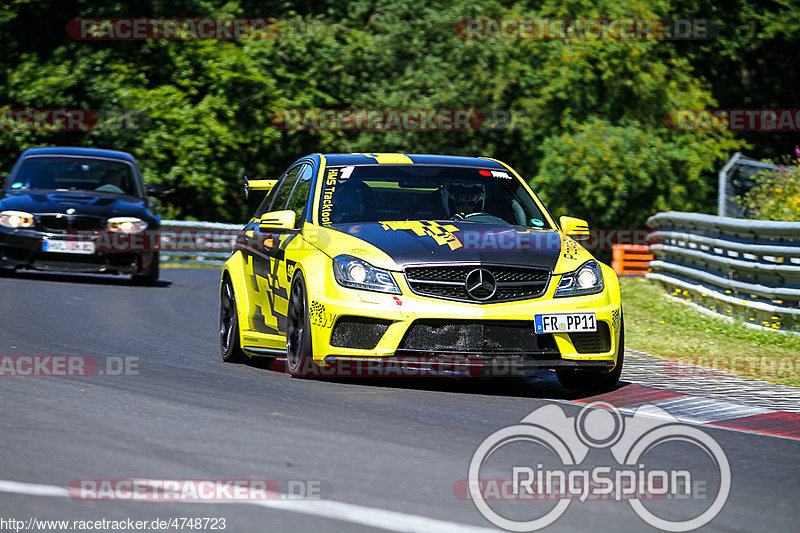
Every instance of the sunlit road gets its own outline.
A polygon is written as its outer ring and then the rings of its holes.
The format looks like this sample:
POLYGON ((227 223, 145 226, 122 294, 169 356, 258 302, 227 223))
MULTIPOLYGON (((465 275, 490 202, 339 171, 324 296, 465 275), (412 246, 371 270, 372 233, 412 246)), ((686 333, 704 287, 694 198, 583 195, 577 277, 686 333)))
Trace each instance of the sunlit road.
MULTIPOLYGON (((445 379, 330 381, 291 379, 262 365, 223 364, 218 353, 218 271, 205 269, 164 269, 160 287, 135 287, 122 278, 26 274, 0 276, 0 356, 89 356, 102 373, 79 377, 0 377, 0 518, 147 520, 186 517, 225 518, 225 531, 459 531, 494 527, 470 501, 457 497, 453 486, 467 478, 470 459, 480 443, 496 430, 516 423, 536 409, 550 404, 575 417, 583 407, 549 378, 461 381, 445 379), (262 504, 176 503, 83 500, 71 498, 59 491, 78 479, 265 479, 320 488, 322 499, 276 500, 262 504)), ((732 474, 730 497, 720 513, 703 531, 796 531, 800 515, 800 444, 798 440, 702 427, 725 451, 732 474)), ((575 501, 547 531, 655 531, 624 502, 575 501)), ((711 464, 678 449, 654 458, 666 468, 686 469, 698 476, 713 476, 711 464)), ((509 459, 529 466, 542 459, 511 449, 509 459)), ((610 455, 594 454, 589 465, 611 464, 610 455)))

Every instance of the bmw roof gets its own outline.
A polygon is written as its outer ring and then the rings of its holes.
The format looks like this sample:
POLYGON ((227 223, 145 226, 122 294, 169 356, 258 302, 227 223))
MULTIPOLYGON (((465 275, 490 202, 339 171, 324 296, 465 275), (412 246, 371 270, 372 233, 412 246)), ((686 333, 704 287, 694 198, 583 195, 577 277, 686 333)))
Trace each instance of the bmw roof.
POLYGON ((21 157, 37 155, 61 155, 84 156, 104 157, 125 160, 134 163, 134 158, 130 153, 119 151, 103 149, 72 147, 42 147, 40 148, 31 148, 24 151, 21 157))
POLYGON ((486 158, 440 155, 385 153, 332 153, 330 154, 321 154, 325 157, 327 166, 354 165, 387 164, 408 164, 454 166, 492 168, 506 170, 504 166, 498 162, 486 158))

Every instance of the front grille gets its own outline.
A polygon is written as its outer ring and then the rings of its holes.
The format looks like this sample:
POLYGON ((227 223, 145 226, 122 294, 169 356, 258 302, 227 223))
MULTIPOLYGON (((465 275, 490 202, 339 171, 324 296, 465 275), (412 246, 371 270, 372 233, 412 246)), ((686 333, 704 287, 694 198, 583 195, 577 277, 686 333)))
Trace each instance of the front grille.
POLYGON ((103 257, 94 255, 61 253, 54 254, 42 253, 36 253, 31 255, 31 266, 38 270, 47 270, 67 272, 104 272, 107 268, 105 261, 103 257))
POLYGON ((87 231, 104 229, 107 221, 103 218, 87 216, 61 215, 40 215, 38 218, 38 223, 41 230, 54 233, 62 233, 70 231, 87 231))
POLYGON ((611 344, 609 327, 607 323, 603 321, 597 321, 597 332, 581 332, 569 334, 570 339, 578 353, 593 353, 608 352, 611 348, 611 344))
POLYGON ((535 298, 541 296, 546 290, 550 275, 547 269, 528 267, 474 264, 448 264, 440 265, 408 266, 404 271, 409 286, 415 294, 437 298, 478 303, 488 303, 535 298), (476 298, 468 294, 466 284, 468 275, 477 269, 486 270, 492 275, 496 283, 494 294, 485 299, 476 298))
POLYGON ((361 349, 374 349, 391 323, 391 321, 364 317, 345 316, 338 319, 333 329, 331 337, 331 346, 346 348, 361 349))
POLYGON ((508 354, 541 355, 560 356, 552 334, 534 334, 534 323, 530 321, 470 320, 423 319, 414 321, 408 329, 398 348, 398 354, 410 353, 435 355, 444 354, 470 354, 487 355, 508 354))

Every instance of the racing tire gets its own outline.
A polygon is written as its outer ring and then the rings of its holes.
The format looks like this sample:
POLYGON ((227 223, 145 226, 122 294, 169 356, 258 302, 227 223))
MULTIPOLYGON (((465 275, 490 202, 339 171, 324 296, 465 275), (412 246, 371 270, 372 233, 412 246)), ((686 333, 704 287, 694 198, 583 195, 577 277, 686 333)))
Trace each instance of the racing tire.
POLYGON ((616 363, 612 369, 607 371, 592 369, 563 369, 555 370, 558 380, 562 386, 568 389, 594 391, 607 390, 613 388, 619 381, 624 363, 624 322, 620 316, 621 324, 616 363))
POLYGON ((156 251, 153 255, 150 266, 146 274, 133 274, 131 279, 135 283, 141 285, 152 286, 156 285, 159 279, 160 271, 160 260, 159 255, 156 251))
POLYGON ((294 276, 291 286, 287 312, 287 321, 286 340, 287 358, 286 367, 292 377, 305 377, 309 376, 314 365, 312 347, 309 308, 305 281, 302 274, 299 270, 294 276))
POLYGON ((220 348, 222 360, 231 363, 242 363, 246 361, 247 357, 241 348, 239 335, 238 314, 234 290, 230 280, 226 277, 221 289, 220 298, 220 348))

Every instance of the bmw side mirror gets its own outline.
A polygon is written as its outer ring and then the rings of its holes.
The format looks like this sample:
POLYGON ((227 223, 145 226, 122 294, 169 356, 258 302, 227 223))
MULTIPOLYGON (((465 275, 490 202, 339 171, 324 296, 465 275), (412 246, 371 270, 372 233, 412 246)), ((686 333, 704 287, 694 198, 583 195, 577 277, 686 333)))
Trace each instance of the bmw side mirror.
POLYGON ((172 192, 168 187, 162 184, 156 183, 145 183, 146 192, 147 196, 151 196, 159 198, 163 198, 164 197, 172 192))

